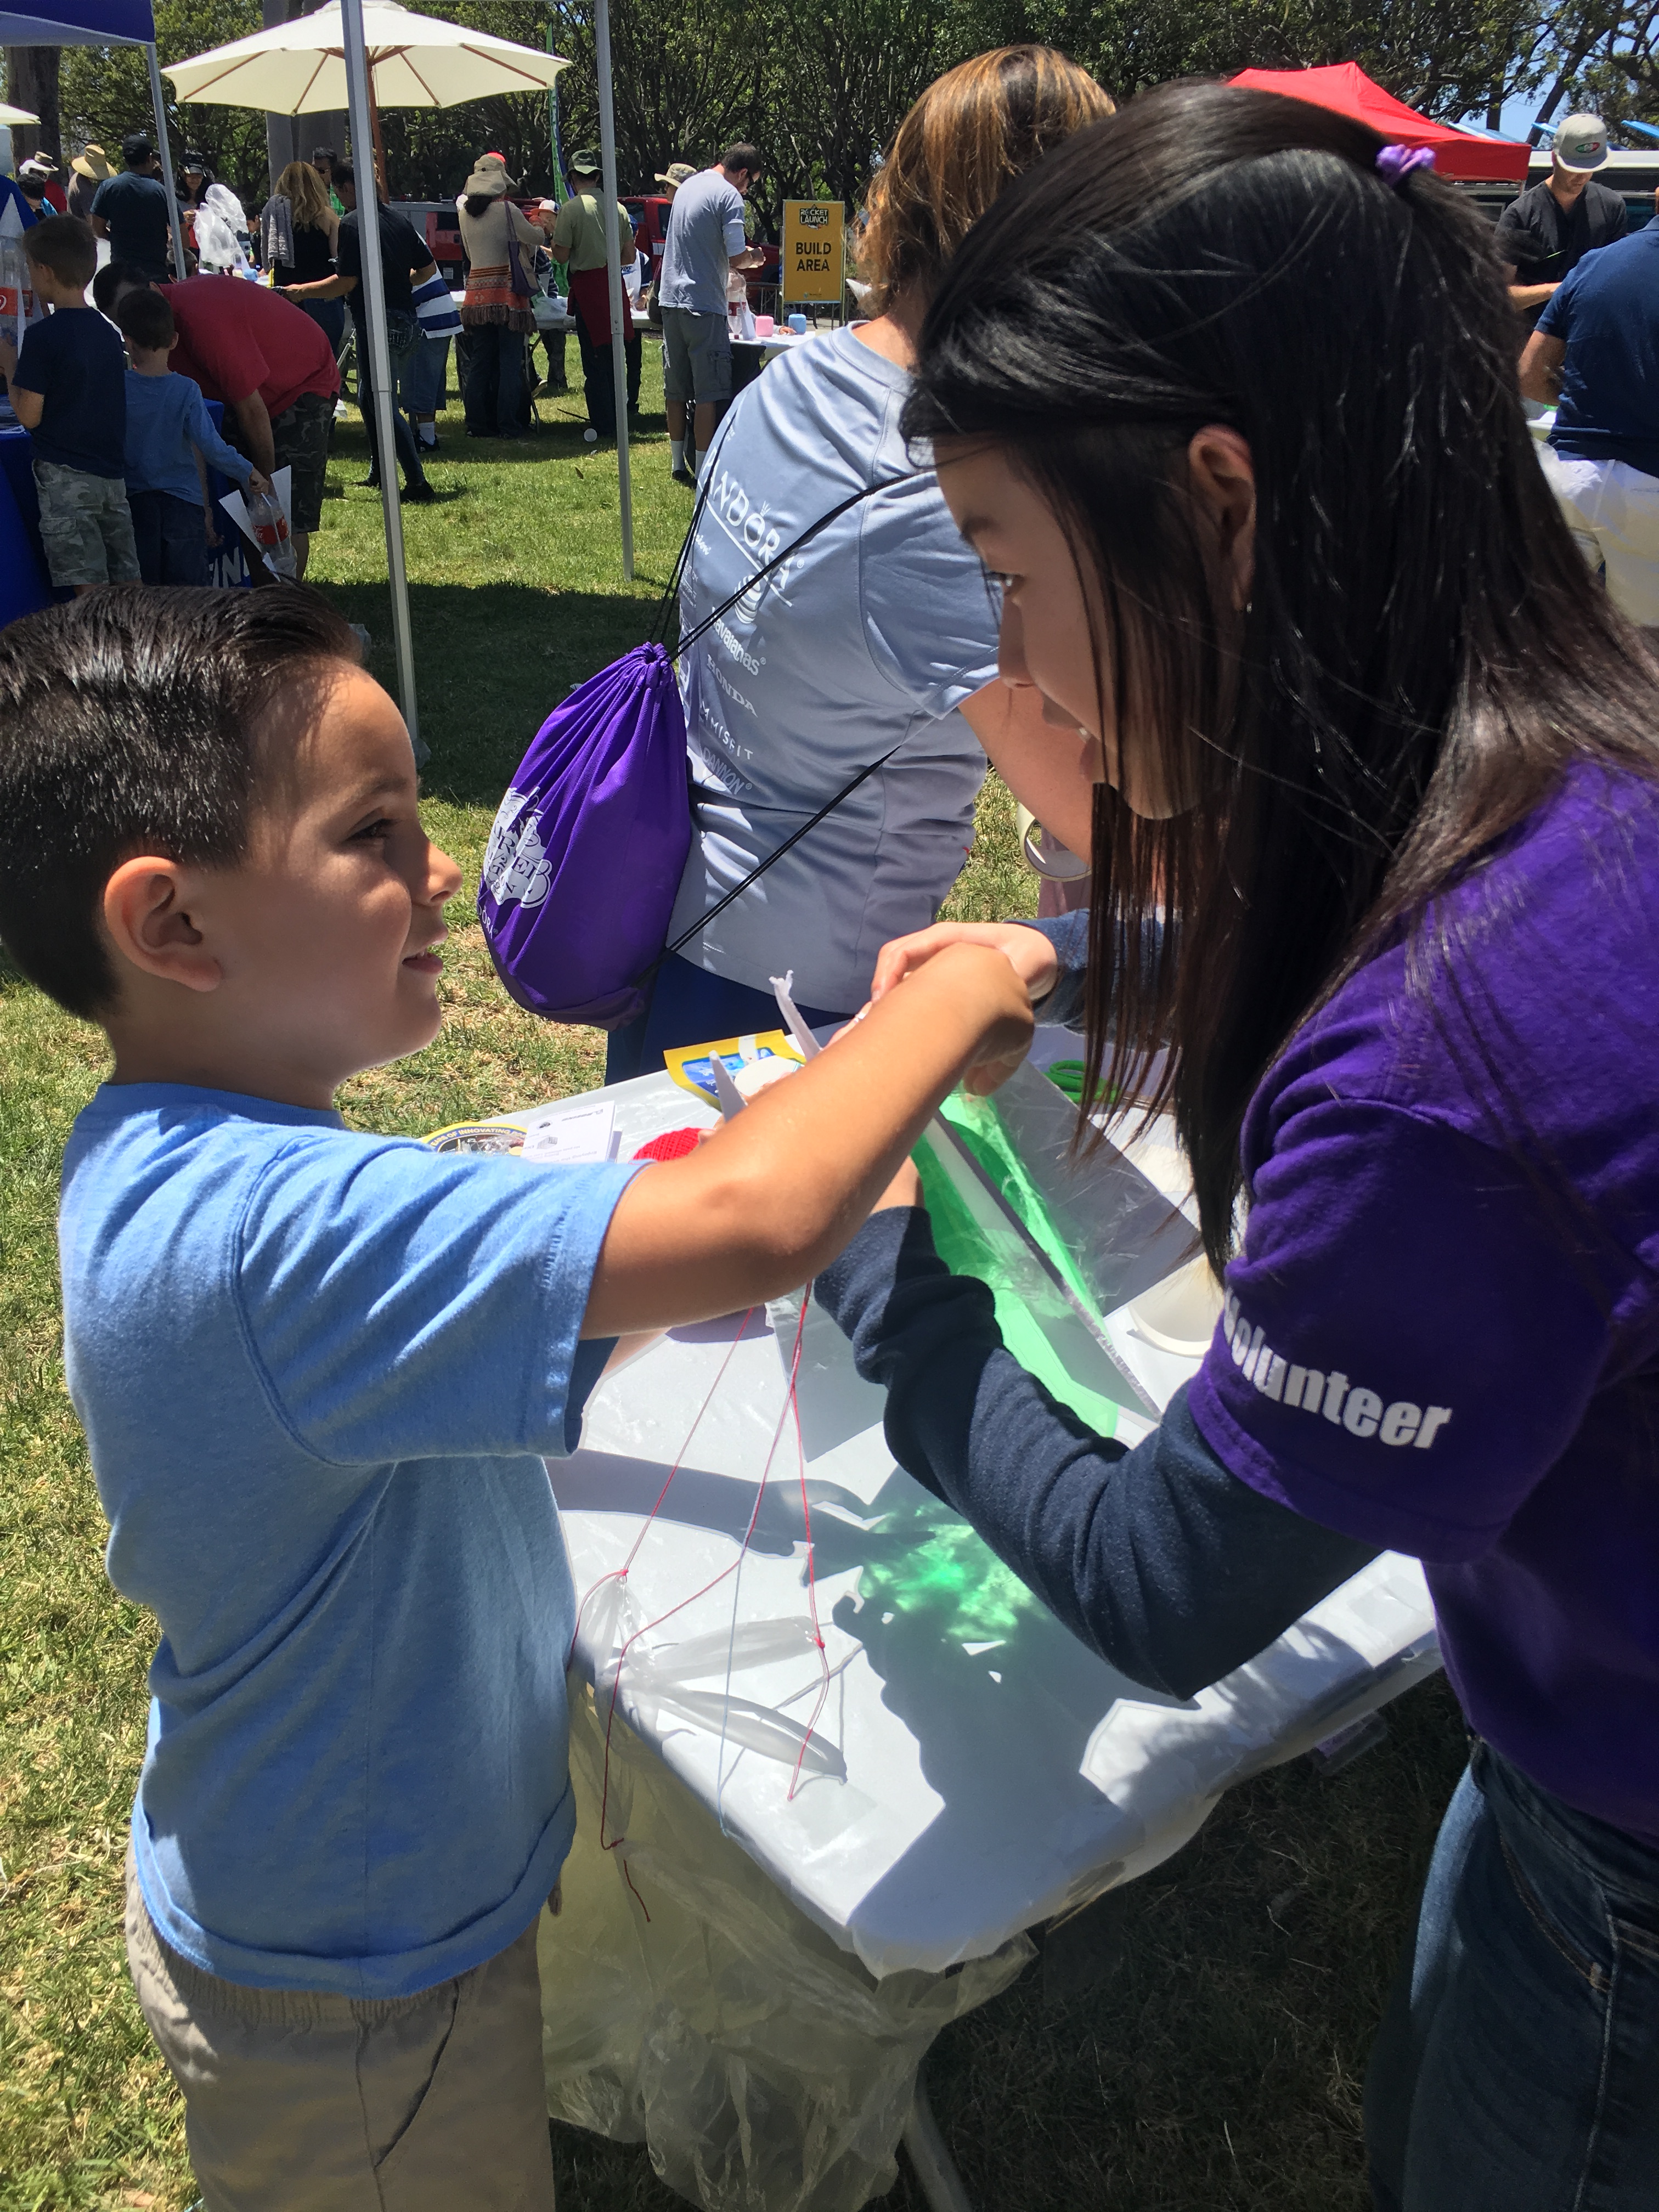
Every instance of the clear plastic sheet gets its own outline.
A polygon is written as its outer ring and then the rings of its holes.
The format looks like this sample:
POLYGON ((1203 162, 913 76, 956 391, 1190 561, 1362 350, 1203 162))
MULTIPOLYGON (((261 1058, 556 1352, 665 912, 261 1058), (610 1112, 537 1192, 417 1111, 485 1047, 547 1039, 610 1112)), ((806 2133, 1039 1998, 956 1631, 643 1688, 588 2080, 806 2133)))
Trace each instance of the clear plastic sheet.
MULTIPOLYGON (((673 1331, 589 1400, 581 1450, 550 1465, 582 1611, 574 1656, 661 1766, 803 1919, 854 1960, 858 1987, 991 1957, 1014 1936, 1143 1872, 1185 1843, 1227 1785, 1393 1697, 1435 1665, 1432 1611, 1418 1565, 1395 1556, 1376 1562, 1234 1676, 1182 1705, 1127 1680, 1077 1641, 956 1516, 896 1468, 882 1434, 883 1395, 855 1374, 846 1340, 820 1307, 808 1306, 798 1377, 802 1465, 787 1434, 763 1499, 755 1492, 783 1410, 799 1308, 793 1297, 757 1314, 673 1331), (815 1604, 826 1648, 820 1653, 801 1626, 815 1604)), ((1107 1314, 1104 1349, 1008 1222, 980 1175, 963 1171, 963 1203, 982 1206, 993 1261, 1029 1266, 1060 1382, 1094 1391, 1120 1437, 1134 1437, 1198 1362, 1139 1339, 1130 1308, 1107 1314)), ((610 1091, 625 1151, 706 1109, 656 1075, 610 1091)), ((1180 1158, 1157 1130, 1122 1135, 1121 1154, 1177 1213, 1185 1194, 1180 1158)), ((1065 1202, 1062 1117, 1045 1139, 1022 1120, 1018 1155, 1048 1207, 1065 1202)), ((1100 1204, 1137 1219, 1182 1253, 1187 1236, 1136 1184, 1119 1185, 1100 1204)), ((1091 1297, 1102 1302, 1134 1280, 1101 1273, 1091 1297)), ((606 1898, 630 1931, 614 1860, 606 1898)), ((583 1990, 602 2013, 608 1981, 599 1970, 583 1990)), ((1048 1057, 1077 1049, 1068 1032, 1053 1032, 1048 1057)))
MULTIPOLYGON (((1006 1987, 1033 1954, 1024 1936, 951 1972, 897 1972, 878 1981, 792 1905, 690 1792, 617 1717, 611 1726, 607 1787, 605 1726, 610 1698, 571 1676, 571 1769, 580 1817, 576 1842, 562 1873, 563 1911, 540 1924, 544 2047, 550 2113, 616 2140, 646 2142, 657 2174, 682 2196, 712 2212, 850 2212, 890 2187, 921 2060, 941 2027, 1006 1987)), ((760 1638, 781 1638, 790 1624, 780 1622, 760 1638)))

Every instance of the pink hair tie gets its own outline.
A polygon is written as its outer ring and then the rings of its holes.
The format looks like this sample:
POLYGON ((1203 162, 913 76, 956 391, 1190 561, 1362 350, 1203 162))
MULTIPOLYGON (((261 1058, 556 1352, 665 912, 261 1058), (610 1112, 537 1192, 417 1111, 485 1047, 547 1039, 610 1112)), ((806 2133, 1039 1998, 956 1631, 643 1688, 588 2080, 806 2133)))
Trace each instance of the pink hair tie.
POLYGON ((1376 158, 1376 167, 1386 182, 1397 190, 1407 175, 1419 169, 1435 167, 1436 155, 1432 149, 1426 147, 1409 148, 1399 143, 1389 143, 1381 149, 1376 158))

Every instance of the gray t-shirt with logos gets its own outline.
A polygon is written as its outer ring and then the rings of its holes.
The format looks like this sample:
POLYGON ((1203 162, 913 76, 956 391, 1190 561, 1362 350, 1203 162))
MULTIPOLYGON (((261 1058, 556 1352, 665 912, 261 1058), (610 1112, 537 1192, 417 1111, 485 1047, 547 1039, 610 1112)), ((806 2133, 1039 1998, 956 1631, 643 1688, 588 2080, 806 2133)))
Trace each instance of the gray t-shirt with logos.
POLYGON ((725 316, 726 306, 726 284, 731 257, 745 250, 744 204, 740 193, 719 168, 701 171, 677 190, 671 207, 657 295, 659 306, 725 316))
MULTIPOLYGON (((680 660, 694 781, 726 795, 703 804, 668 936, 678 938, 868 763, 896 756, 680 951, 682 958, 755 988, 793 965, 799 1002, 851 1012, 863 1003, 880 945, 931 922, 967 859, 986 757, 957 708, 996 677, 998 613, 978 558, 958 536, 931 470, 859 502, 745 598, 680 660)), ((680 596, 683 635, 848 494, 910 471, 898 423, 911 380, 848 330, 796 347, 739 395, 708 462, 712 481, 680 596)))

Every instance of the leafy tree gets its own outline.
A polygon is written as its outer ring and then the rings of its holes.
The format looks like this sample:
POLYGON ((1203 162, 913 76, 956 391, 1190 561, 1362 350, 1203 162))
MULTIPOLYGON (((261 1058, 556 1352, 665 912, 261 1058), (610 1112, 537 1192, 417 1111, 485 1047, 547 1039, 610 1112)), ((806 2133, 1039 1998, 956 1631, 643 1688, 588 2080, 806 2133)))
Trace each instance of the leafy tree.
MULTIPOLYGON (((135 131, 155 133, 146 60, 141 48, 73 46, 63 50, 60 85, 61 112, 65 137, 76 148, 91 140, 102 145, 118 169, 120 140, 135 131)), ((176 168, 186 148, 202 152, 214 173, 255 209, 263 204, 269 190, 264 114, 244 108, 178 103, 163 77, 167 125, 176 168)), ((156 0, 155 13, 159 58, 162 67, 256 32, 262 27, 258 0, 156 0)))
POLYGON ((5 49, 5 94, 10 104, 40 116, 40 124, 13 126, 13 153, 15 161, 41 151, 62 167, 63 157, 59 122, 59 82, 61 47, 45 46, 5 49))

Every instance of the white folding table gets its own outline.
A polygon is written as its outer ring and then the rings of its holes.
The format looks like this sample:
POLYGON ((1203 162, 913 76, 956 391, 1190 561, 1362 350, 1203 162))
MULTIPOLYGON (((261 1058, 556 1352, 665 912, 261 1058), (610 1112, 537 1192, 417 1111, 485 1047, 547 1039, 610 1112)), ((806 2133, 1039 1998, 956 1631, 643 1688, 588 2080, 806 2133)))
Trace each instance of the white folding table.
MULTIPOLYGON (((1433 1672, 1439 1663, 1431 1607, 1418 1563, 1384 1553, 1248 1664, 1186 1702, 1151 1694, 1085 1648, 969 1537, 957 1516, 896 1467, 882 1432, 883 1394, 857 1377, 845 1340, 819 1307, 808 1305, 796 1390, 823 1660, 811 1643, 802 1473, 786 1407, 799 1300, 674 1332, 593 1393, 579 1452, 550 1466, 582 1612, 575 1663, 653 1748, 802 1912, 879 1978, 905 1968, 941 1972, 1149 1870, 1189 1840, 1229 1785, 1308 1749, 1433 1672), (830 1685, 798 1776, 799 1741, 817 1706, 826 1664, 830 1685), (780 1424, 782 1431, 757 1514, 755 1492, 780 1424), (626 1587, 607 1579, 632 1556, 626 1587)), ((719 1119, 663 1074, 612 1087, 618 1158, 665 1130, 719 1119)), ((1198 1363, 1158 1358, 1158 1403, 1198 1363)), ((538 1121, 592 1105, 593 1094, 537 1113, 538 1121)), ((1121 1434, 1135 1435, 1134 1394, 1125 1387, 1121 1434)))

